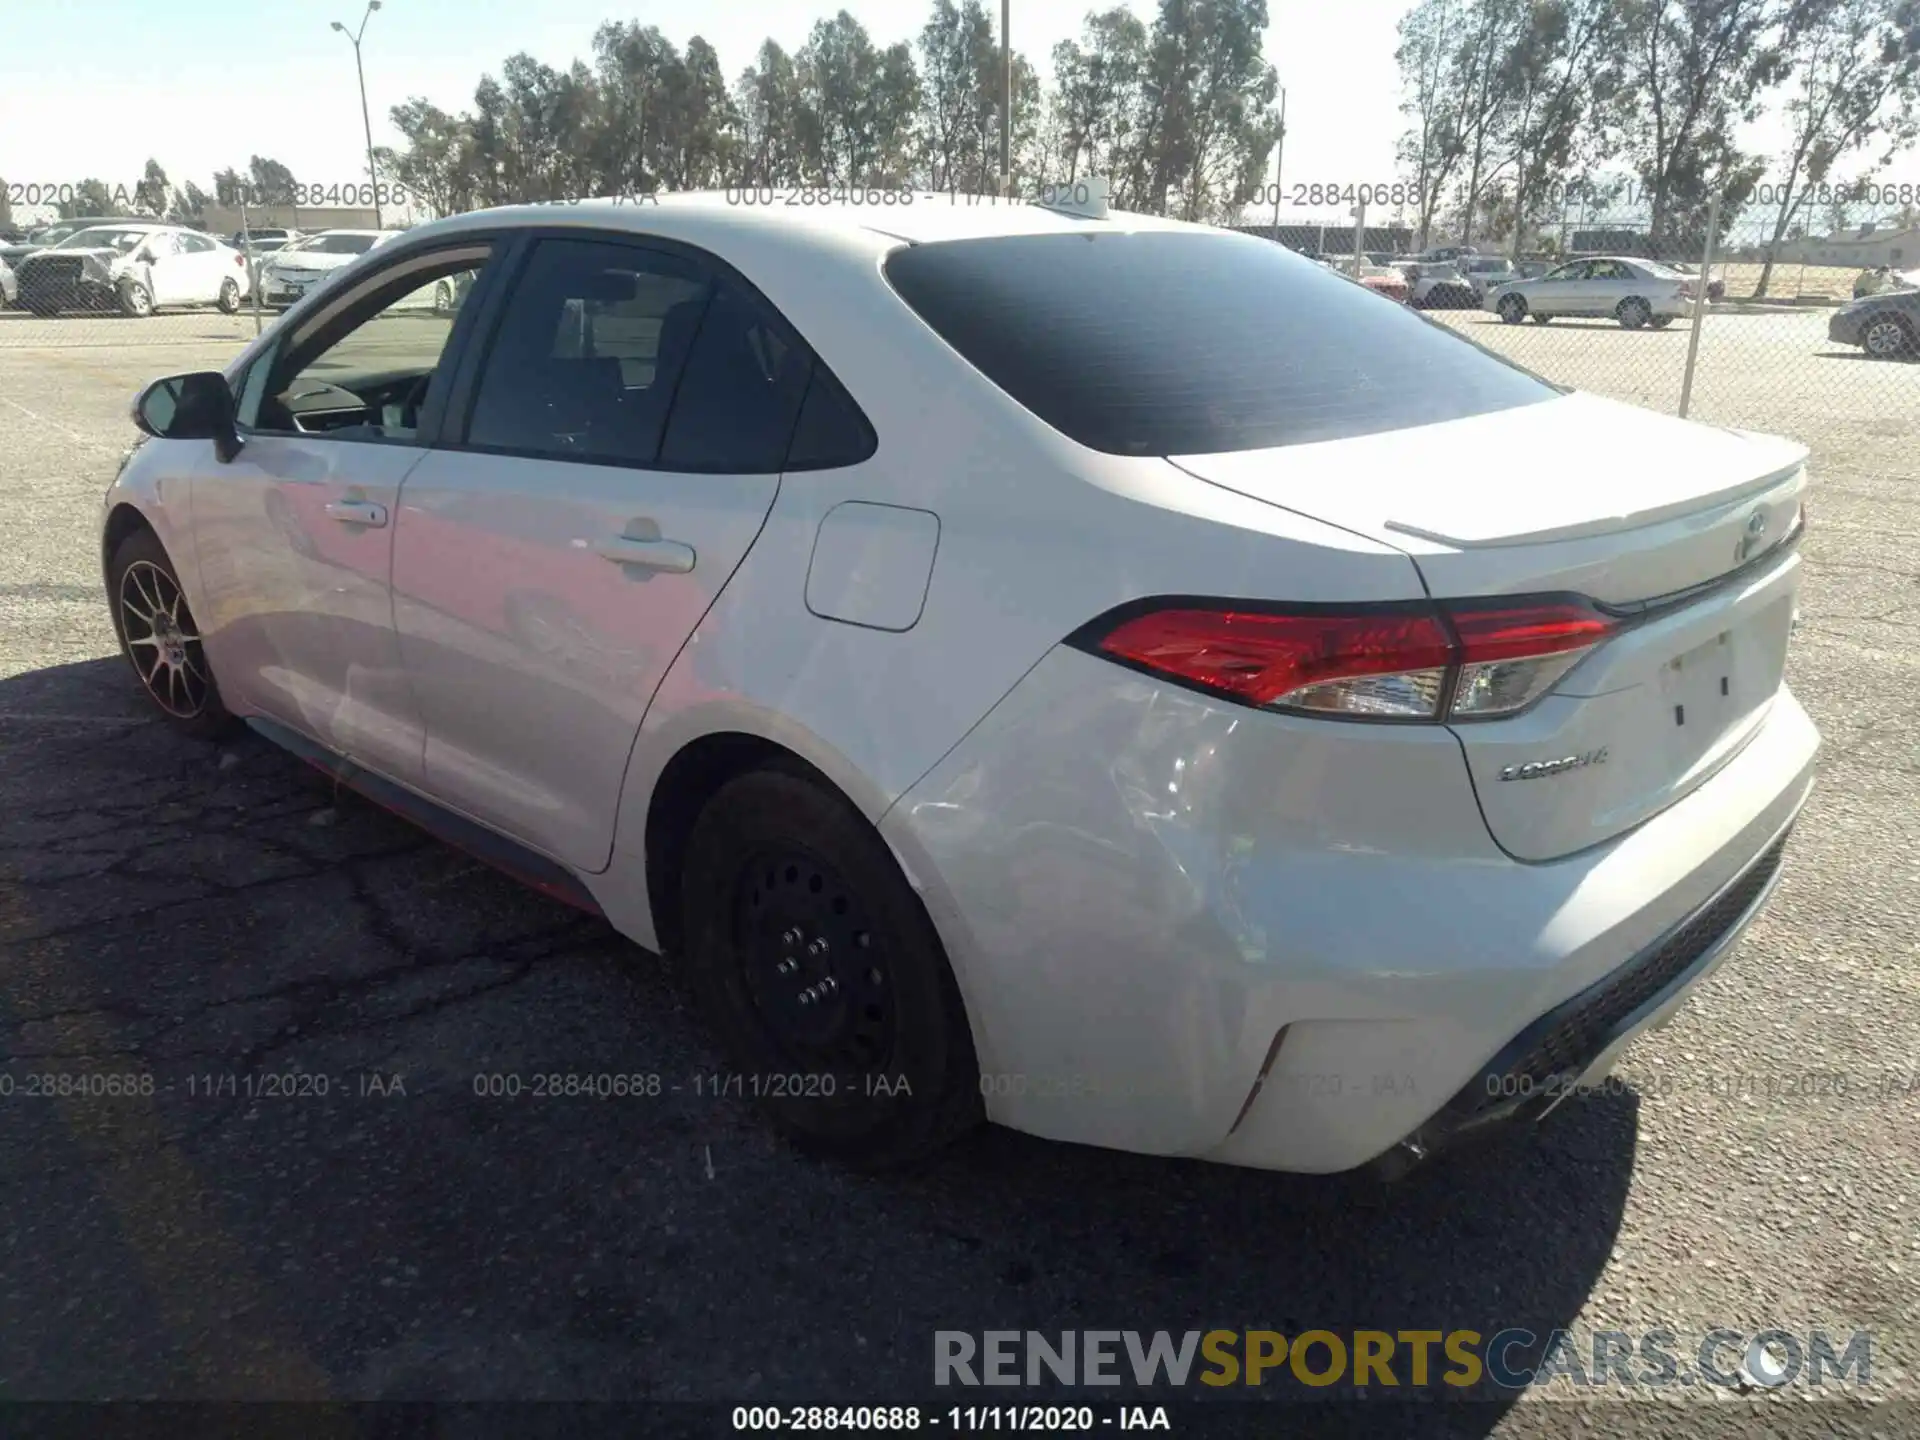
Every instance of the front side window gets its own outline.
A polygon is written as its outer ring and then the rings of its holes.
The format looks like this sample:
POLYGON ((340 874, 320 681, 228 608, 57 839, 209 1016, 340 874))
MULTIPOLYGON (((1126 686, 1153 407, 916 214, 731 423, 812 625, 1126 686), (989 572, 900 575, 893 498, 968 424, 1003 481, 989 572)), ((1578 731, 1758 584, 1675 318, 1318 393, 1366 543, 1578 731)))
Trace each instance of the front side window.
POLYGON ((282 340, 278 351, 251 364, 242 386, 237 416, 241 428, 271 433, 318 434, 349 440, 417 443, 421 413, 431 392, 447 383, 442 363, 456 317, 441 299, 452 286, 465 292, 488 261, 489 247, 466 245, 455 251, 412 258, 354 288, 354 296, 342 306, 312 317, 282 340))
POLYGON ((179 237, 181 248, 188 253, 204 253, 212 251, 215 247, 211 241, 199 235, 186 234, 179 237))
POLYGON ((1121 455, 1196 455, 1307 443, 1402 429, 1546 401, 1560 393, 1544 381, 1403 306, 1381 304, 1372 292, 1264 240, 1209 231, 1088 231, 935 242, 896 248, 883 265, 892 287, 925 323, 1010 397, 1066 436, 1093 449, 1121 455))
POLYGON ((466 441, 474 447, 558 458, 652 465, 659 454, 677 379, 687 362, 712 296, 714 284, 705 269, 679 256, 611 242, 549 238, 538 243, 505 306, 477 391, 466 441))

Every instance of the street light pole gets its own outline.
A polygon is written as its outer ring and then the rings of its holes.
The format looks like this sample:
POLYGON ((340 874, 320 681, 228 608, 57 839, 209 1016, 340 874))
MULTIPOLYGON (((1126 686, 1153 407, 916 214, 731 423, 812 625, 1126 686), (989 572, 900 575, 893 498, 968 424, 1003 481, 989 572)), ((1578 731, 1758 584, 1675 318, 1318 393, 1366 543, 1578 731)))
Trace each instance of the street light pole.
POLYGON ((361 50, 361 41, 371 14, 381 8, 381 0, 369 0, 357 32, 348 32, 345 26, 337 21, 331 22, 331 28, 347 36, 354 49, 362 112, 366 152, 376 229, 384 229, 378 197, 379 186, 375 164, 361 50))

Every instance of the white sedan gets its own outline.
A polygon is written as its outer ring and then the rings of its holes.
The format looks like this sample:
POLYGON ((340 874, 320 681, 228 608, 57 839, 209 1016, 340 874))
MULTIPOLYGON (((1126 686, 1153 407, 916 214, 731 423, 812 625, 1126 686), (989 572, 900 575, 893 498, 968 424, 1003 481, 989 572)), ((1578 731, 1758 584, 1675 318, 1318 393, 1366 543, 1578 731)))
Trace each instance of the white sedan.
POLYGON ((1538 277, 1493 286, 1485 293, 1481 308, 1497 313, 1505 322, 1516 325, 1529 318, 1543 324, 1558 316, 1612 317, 1625 329, 1662 328, 1692 311, 1696 281, 1658 262, 1628 257, 1597 257, 1570 261, 1538 277))
POLYGON ((264 256, 259 263, 262 298, 267 304, 285 307, 297 302, 333 272, 399 235, 401 231, 357 230, 339 229, 303 236, 264 256))
POLYGON ((1049 1138, 1286 1170, 1399 1169, 1471 1130, 1541 1116, 1682 1003, 1764 905, 1812 778, 1818 735, 1783 679, 1799 584, 1804 448, 1553 388, 1490 352, 1268 241, 1148 216, 953 203, 929 194, 892 207, 742 207, 716 195, 471 212, 422 226, 358 259, 217 371, 158 380, 136 402, 144 440, 105 496, 101 541, 107 600, 135 679, 173 726, 213 740, 241 725, 680 964, 740 1083, 795 1140, 862 1165, 921 1157, 984 1117, 1049 1138), (418 296, 472 278, 459 319, 419 314, 418 296))
POLYGON ((27 253, 16 264, 17 303, 43 317, 74 310, 116 309, 127 316, 144 317, 163 307, 214 305, 232 314, 251 290, 244 256, 224 243, 186 227, 139 221, 113 221, 71 233, 53 245, 27 253))

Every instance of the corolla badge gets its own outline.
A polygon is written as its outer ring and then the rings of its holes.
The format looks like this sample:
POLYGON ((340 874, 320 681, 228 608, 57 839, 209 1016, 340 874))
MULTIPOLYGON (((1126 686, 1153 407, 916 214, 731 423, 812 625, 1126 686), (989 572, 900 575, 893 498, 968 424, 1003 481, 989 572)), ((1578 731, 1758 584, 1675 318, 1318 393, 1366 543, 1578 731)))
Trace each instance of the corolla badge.
POLYGON ((1552 760, 1531 762, 1503 767, 1498 774, 1499 781, 1526 780, 1551 776, 1607 761, 1608 751, 1604 746, 1593 750, 1552 760))

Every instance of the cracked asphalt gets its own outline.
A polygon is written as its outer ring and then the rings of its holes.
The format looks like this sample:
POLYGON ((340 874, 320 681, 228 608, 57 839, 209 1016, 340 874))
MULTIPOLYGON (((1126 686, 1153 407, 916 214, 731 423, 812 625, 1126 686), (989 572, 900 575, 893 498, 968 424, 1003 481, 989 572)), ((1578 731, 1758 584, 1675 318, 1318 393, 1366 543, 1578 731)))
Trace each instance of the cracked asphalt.
MULTIPOLYGON (((45 345, 0 315, 0 1090, 0 1353, 0 1398, 634 1399, 952 1403, 930 1389, 935 1329, 1478 1328, 1873 1330, 1873 1394, 1912 1395, 1920 1354, 1920 666, 1920 366, 1847 382, 1848 395, 1769 412, 1815 453, 1808 584, 1790 679, 1828 737, 1823 771, 1771 909, 1675 1024, 1629 1052, 1623 1092, 1568 1104, 1533 1135, 1448 1159, 1390 1191, 1113 1154, 988 1130, 925 1172, 876 1180, 803 1159, 768 1136, 743 1101, 702 1092, 717 1057, 659 962, 610 932, 435 843, 259 741, 209 749, 150 720, 115 649, 97 575, 96 505, 130 432, 125 406, 145 378, 218 363, 250 326, 212 316, 74 323, 45 345), (619 1099, 486 1097, 473 1077, 556 1072, 659 1077, 659 1093, 619 1099)), ((1729 1410, 1687 1396, 1602 1413, 1597 1433, 1722 1434, 1729 1410)), ((1569 1405, 1491 1402, 1446 1407, 1449 1434, 1568 1434, 1569 1405)), ((1820 1433, 1920 1433, 1920 1413, 1773 1401, 1768 1426, 1815 1414, 1820 1433)), ((1760 425, 1721 375, 1708 419, 1760 425)), ((1581 354, 1573 326, 1526 339, 1581 354)), ((1440 1433, 1438 1411, 1402 1433, 1440 1433)))

